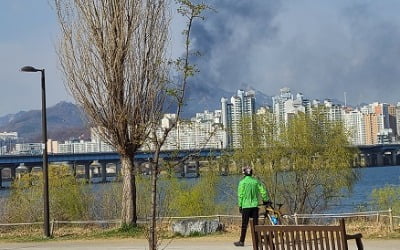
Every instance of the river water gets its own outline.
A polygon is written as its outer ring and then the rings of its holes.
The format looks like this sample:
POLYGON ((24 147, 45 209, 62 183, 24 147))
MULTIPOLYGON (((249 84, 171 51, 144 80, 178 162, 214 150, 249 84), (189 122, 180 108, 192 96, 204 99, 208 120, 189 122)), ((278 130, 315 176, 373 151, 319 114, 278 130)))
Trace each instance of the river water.
POLYGON ((336 203, 332 205, 329 211, 334 212, 353 212, 361 210, 370 210, 371 196, 370 196, 373 189, 380 188, 389 185, 396 186, 400 186, 400 166, 385 166, 381 167, 373 167, 354 169, 360 173, 360 179, 355 185, 351 194, 347 197, 342 198, 336 203))
MULTIPOLYGON (((345 193, 341 199, 331 205, 328 211, 333 213, 350 212, 355 212, 361 210, 371 210, 370 204, 371 202, 371 193, 373 189, 380 188, 389 185, 400 186, 400 166, 384 166, 382 167, 371 167, 354 169, 354 171, 358 171, 360 175, 360 180, 355 185, 352 193, 348 194, 345 193)), ((231 188, 236 186, 240 178, 239 176, 226 176, 221 178, 227 178, 223 183, 230 183, 231 188)), ((9 188, 0 189, 0 207, 9 193, 9 188)), ((236 200, 234 194, 231 194, 228 199, 234 199, 233 204, 236 204, 236 200)), ((182 179, 192 182, 196 182, 196 177, 191 179, 182 179)), ((100 186, 107 185, 108 184, 94 184, 100 186)), ((222 194, 219 196, 223 197, 226 195, 222 194)), ((3 183, 3 184, 9 185, 9 183, 3 183)))

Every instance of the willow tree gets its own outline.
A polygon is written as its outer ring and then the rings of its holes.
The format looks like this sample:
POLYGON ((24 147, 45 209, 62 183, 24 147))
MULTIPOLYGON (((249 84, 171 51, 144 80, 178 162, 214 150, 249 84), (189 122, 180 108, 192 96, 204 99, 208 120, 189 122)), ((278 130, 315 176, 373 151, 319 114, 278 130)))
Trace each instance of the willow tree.
POLYGON ((256 174, 265 182, 273 199, 277 202, 284 204, 288 213, 310 213, 324 210, 330 202, 341 196, 343 189, 350 189, 357 179, 357 174, 351 169, 355 153, 348 140, 348 135, 342 123, 330 121, 327 117, 324 109, 317 108, 310 114, 300 113, 294 116, 285 124, 275 124, 269 113, 258 115, 252 119, 253 130, 250 134, 247 130, 242 132, 241 147, 235 150, 234 157, 254 166, 256 174))
POLYGON ((288 210, 292 213, 308 213, 319 212, 327 208, 329 203, 342 196, 343 189, 351 190, 351 188, 357 179, 357 174, 351 169, 356 152, 349 142, 349 137, 344 127, 343 123, 332 121, 328 119, 324 108, 317 108, 309 115, 301 113, 290 120, 286 126, 281 131, 278 144, 281 151, 281 158, 279 163, 280 169, 286 170, 283 175, 281 173, 278 188, 278 193, 279 197, 287 206, 288 210))
POLYGON ((58 52, 61 67, 65 77, 65 83, 75 100, 84 110, 92 126, 98 128, 100 135, 116 149, 120 156, 122 168, 122 224, 135 225, 137 221, 136 200, 136 188, 134 162, 134 155, 144 142, 150 133, 149 128, 158 117, 162 109, 166 91, 167 69, 165 61, 165 56, 169 19, 167 12, 167 0, 55 0, 55 5, 61 29, 61 37, 58 52))

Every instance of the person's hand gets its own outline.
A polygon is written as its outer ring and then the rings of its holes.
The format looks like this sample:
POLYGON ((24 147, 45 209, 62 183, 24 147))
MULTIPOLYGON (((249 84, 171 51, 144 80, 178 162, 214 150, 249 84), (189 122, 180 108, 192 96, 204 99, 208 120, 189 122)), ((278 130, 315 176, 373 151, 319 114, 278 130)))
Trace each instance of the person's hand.
POLYGON ((242 207, 239 207, 239 213, 242 213, 242 207))
POLYGON ((263 201, 263 205, 268 207, 272 207, 272 202, 268 200, 269 201, 263 201))

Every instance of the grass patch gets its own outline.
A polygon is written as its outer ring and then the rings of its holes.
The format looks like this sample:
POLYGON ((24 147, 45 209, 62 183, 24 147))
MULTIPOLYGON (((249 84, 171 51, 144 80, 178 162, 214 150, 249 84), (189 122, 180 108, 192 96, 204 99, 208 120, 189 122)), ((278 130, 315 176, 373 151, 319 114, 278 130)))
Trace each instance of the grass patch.
POLYGON ((106 230, 93 234, 94 239, 95 238, 131 238, 129 237, 139 238, 144 237, 144 229, 140 226, 136 226, 123 225, 122 227, 106 230))
POLYGON ((390 227, 388 223, 383 223, 370 220, 354 220, 350 221, 346 221, 346 230, 348 234, 361 233, 365 239, 400 239, 400 229, 398 225, 394 225, 394 230, 390 232, 390 227))
POLYGON ((0 232, 0 240, 4 241, 21 242, 36 242, 52 240, 52 238, 47 238, 43 236, 43 230, 38 228, 35 228, 25 227, 23 228, 16 229, 2 230, 0 232))
POLYGON ((43 231, 41 228, 37 228, 23 227, 0 231, 0 241, 25 242, 37 242, 41 241, 62 240, 78 240, 101 239, 107 239, 114 238, 112 239, 125 238, 144 238, 144 230, 141 226, 137 227, 130 227, 126 226, 118 227, 107 227, 107 228, 96 226, 64 226, 62 227, 58 227, 53 230, 53 236, 49 238, 45 238, 43 235, 43 231))

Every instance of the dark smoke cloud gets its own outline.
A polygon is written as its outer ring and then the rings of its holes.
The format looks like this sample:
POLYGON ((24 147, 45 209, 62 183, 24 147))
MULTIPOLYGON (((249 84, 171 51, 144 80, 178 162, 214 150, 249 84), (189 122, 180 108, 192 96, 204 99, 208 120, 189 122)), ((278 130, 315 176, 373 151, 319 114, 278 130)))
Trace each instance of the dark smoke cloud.
POLYGON ((208 86, 200 89, 207 95, 207 89, 211 92, 217 86, 227 91, 233 92, 242 87, 250 86, 269 95, 276 95, 283 86, 289 87, 295 92, 302 92, 308 98, 331 98, 343 101, 346 91, 347 102, 354 105, 361 103, 377 101, 395 103, 400 100, 400 89, 398 85, 400 77, 400 18, 396 11, 400 6, 400 1, 375 1, 339 0, 335 1, 291 0, 282 1, 274 0, 215 0, 209 2, 218 12, 209 12, 205 21, 196 23, 193 28, 193 40, 195 47, 204 55, 194 60, 201 71, 196 77, 194 85, 208 86))
POLYGON ((205 22, 196 22, 193 28, 193 42, 196 49, 202 53, 202 56, 196 59, 195 63, 199 67, 200 71, 196 78, 196 84, 209 85, 212 92, 212 86, 218 86, 227 91, 235 92, 240 87, 257 84, 249 75, 254 65, 253 58, 256 48, 265 46, 270 38, 276 36, 276 27, 272 24, 272 20, 279 7, 279 1, 275 0, 238 1, 226 0, 216 0, 209 3, 217 12, 208 12, 205 22))

